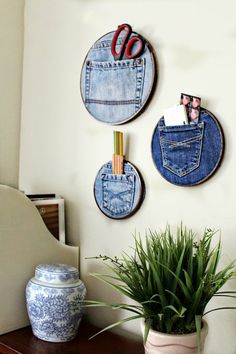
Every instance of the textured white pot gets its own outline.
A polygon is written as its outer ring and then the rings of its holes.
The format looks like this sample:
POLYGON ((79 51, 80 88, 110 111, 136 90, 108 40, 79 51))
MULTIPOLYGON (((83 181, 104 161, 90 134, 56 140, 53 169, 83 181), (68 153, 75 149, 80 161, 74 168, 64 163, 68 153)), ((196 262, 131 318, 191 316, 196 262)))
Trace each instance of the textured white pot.
MULTIPOLYGON (((150 329, 147 340, 144 346, 145 348, 145 354, 198 354, 197 335, 196 333, 188 334, 184 335, 175 335, 158 332, 154 330, 150 329)), ((200 353, 203 354, 205 339, 208 332, 208 327, 207 323, 203 319, 203 327, 201 331, 200 353)), ((144 321, 141 324, 142 333, 144 333, 144 321)))

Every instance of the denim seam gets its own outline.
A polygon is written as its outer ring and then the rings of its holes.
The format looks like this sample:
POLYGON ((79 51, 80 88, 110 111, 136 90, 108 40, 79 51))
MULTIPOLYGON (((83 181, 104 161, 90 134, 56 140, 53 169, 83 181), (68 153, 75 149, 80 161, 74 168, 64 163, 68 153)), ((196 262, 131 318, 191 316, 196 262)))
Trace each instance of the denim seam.
MULTIPOLYGON (((124 165, 124 174, 127 175, 128 173, 132 173, 133 176, 133 170, 126 162, 124 165)), ((106 165, 106 168, 104 173, 108 174, 112 174, 112 162, 108 162, 106 165)))
POLYGON ((163 144, 161 142, 162 138, 160 133, 161 133, 160 129, 158 129, 159 139, 161 150, 162 154, 163 166, 166 167, 167 161, 167 159, 166 152, 165 152, 163 144))
POLYGON ((109 70, 117 70, 131 68, 131 69, 136 68, 143 68, 144 60, 144 58, 139 58, 137 59, 118 60, 116 61, 105 61, 103 62, 101 61, 87 60, 86 65, 86 67, 90 67, 94 69, 101 69, 101 68, 109 70))
MULTIPOLYGON (((137 66, 136 75, 136 96, 135 96, 137 101, 135 105, 135 107, 136 111, 140 109, 141 105, 141 100, 143 88, 144 76, 144 58, 141 62, 142 64, 141 66, 137 66)), ((141 61, 141 58, 140 59, 141 61)))
POLYGON ((202 135, 203 134, 201 134, 197 135, 196 137, 194 137, 187 139, 183 140, 180 142, 169 140, 162 137, 161 136, 161 141, 167 143, 169 143, 171 146, 171 144, 175 144, 176 145, 181 143, 182 144, 194 142, 200 139, 201 139, 202 135))
MULTIPOLYGON (((106 164, 105 173, 110 174, 112 174, 112 163, 111 161, 106 164)), ((128 174, 126 173, 131 172, 133 175, 133 169, 128 165, 130 164, 125 163, 124 166, 124 174, 128 174)))
POLYGON ((90 67, 86 66, 86 70, 85 85, 85 104, 87 100, 88 99, 89 99, 90 83, 90 75, 91 71, 90 67))
POLYGON ((168 133, 171 132, 175 131, 175 132, 179 131, 179 132, 183 131, 182 132, 192 131, 198 128, 202 129, 204 125, 202 121, 201 123, 195 124, 189 124, 177 126, 169 126, 161 125, 158 127, 159 131, 163 131, 168 133))
POLYGON ((132 100, 122 100, 118 101, 112 100, 101 100, 91 99, 87 99, 86 98, 85 103, 91 103, 105 105, 126 105, 139 103, 141 102, 136 102, 138 101, 136 99, 132 100))

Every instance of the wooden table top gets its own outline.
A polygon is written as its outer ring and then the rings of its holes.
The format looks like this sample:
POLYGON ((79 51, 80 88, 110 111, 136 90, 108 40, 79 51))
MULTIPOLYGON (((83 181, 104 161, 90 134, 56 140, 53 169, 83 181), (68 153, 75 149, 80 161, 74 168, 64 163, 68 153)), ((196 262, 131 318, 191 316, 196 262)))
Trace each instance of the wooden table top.
POLYGON ((87 339, 99 330, 97 327, 89 324, 84 321, 80 324, 78 335, 75 339, 69 342, 59 343, 54 343, 43 341, 35 337, 32 333, 31 327, 27 327, 0 336, 0 354, 9 354, 13 353, 30 354, 144 354, 144 350, 142 342, 138 342, 107 331, 90 340, 87 339))

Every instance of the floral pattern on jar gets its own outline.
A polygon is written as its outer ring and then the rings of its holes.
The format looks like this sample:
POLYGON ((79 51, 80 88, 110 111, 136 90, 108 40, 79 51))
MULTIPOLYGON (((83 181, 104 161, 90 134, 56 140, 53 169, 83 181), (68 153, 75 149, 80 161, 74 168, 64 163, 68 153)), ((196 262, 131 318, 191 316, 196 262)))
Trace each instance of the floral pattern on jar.
MULTIPOLYGON (((55 285, 55 277, 52 284, 46 281, 47 277, 42 282, 41 277, 36 276, 29 281, 26 288, 26 297, 27 309, 34 335, 40 339, 53 342, 62 342, 72 340, 77 334, 82 315, 82 304, 85 298, 86 293, 86 289, 82 281, 78 277, 78 271, 77 274, 77 280, 72 277, 70 283, 61 281, 59 276, 57 279, 58 283, 55 285)), ((62 265, 59 264, 54 266, 55 273, 58 268, 62 269, 62 265)), ((47 268, 48 264, 44 266, 47 268)), ((64 267, 64 269, 66 275, 66 270, 64 267)), ((50 266, 51 270, 54 269, 50 266)))

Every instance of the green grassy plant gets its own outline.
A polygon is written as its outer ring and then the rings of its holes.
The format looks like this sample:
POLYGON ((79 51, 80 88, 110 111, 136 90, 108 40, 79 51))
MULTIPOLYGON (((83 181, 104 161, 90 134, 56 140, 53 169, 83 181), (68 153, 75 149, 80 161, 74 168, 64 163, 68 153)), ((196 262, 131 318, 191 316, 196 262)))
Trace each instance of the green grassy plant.
POLYGON ((228 309, 233 307, 215 308, 205 313, 206 306, 213 296, 235 297, 235 292, 220 292, 221 287, 230 279, 236 275, 236 264, 235 260, 218 272, 217 268, 221 253, 221 241, 218 241, 215 247, 211 247, 212 239, 215 234, 214 230, 206 229, 200 241, 194 233, 181 225, 174 236, 169 226, 163 231, 158 232, 149 231, 143 242, 139 234, 134 236, 133 256, 123 253, 120 258, 100 255, 95 258, 105 262, 112 271, 114 275, 108 275, 93 273, 92 275, 110 286, 120 293, 133 300, 138 304, 132 305, 122 303, 110 304, 99 301, 87 301, 86 306, 93 307, 105 306, 115 309, 124 309, 132 312, 131 316, 112 324, 100 332, 134 319, 141 318, 145 319, 145 327, 144 340, 146 340, 150 328, 162 332, 172 334, 186 334, 200 331, 202 318, 206 313, 222 309, 228 309))

